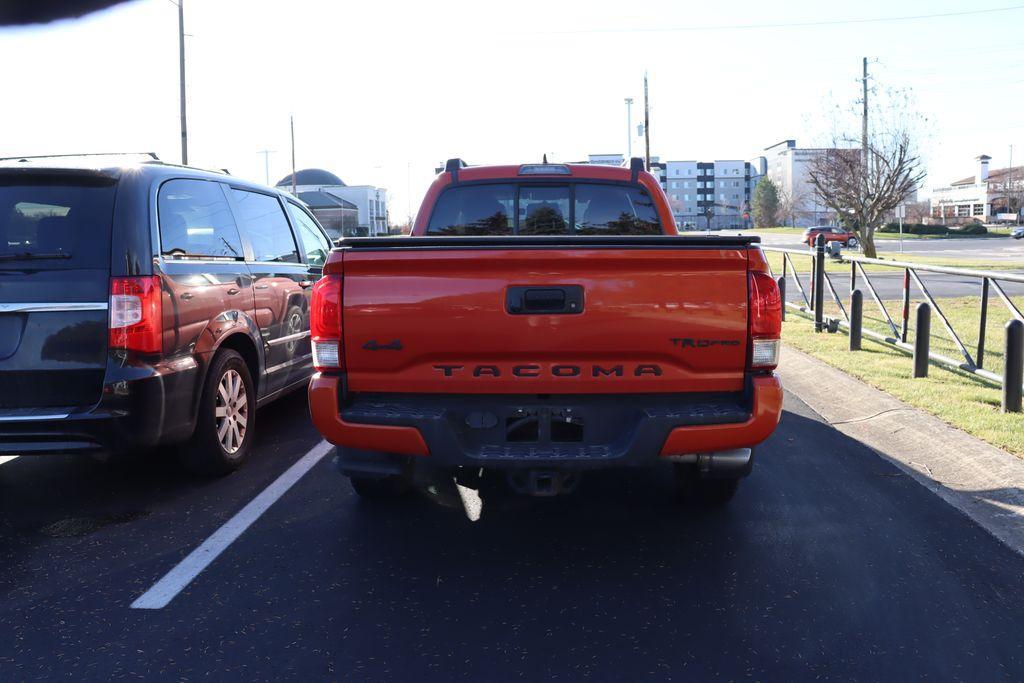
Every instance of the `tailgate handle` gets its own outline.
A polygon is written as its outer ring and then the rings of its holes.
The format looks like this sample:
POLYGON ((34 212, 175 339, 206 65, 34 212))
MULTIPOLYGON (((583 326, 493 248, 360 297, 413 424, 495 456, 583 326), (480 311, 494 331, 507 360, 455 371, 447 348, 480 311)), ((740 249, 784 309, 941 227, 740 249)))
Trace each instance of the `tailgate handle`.
POLYGON ((583 312, 584 304, 583 287, 579 285, 553 285, 551 286, 511 286, 507 289, 506 302, 506 308, 508 313, 516 315, 533 314, 578 314, 583 312))

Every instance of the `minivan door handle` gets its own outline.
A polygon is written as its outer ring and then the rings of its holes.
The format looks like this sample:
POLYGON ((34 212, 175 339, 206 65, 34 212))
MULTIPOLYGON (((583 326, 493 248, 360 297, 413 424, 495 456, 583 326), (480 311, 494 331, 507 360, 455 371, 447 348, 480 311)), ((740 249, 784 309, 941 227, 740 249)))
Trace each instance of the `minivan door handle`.
POLYGON ((548 315, 567 314, 581 314, 584 309, 584 296, 583 287, 579 285, 555 285, 549 286, 540 285, 536 286, 509 286, 506 293, 506 309, 508 313, 515 315, 527 315, 544 314, 548 315))

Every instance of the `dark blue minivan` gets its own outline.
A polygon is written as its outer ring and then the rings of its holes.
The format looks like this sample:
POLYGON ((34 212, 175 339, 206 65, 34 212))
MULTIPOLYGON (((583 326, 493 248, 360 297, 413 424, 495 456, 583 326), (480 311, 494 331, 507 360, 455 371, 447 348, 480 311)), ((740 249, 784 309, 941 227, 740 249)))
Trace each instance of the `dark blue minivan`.
POLYGON ((290 195, 223 174, 147 160, 95 156, 76 158, 26 158, 0 161, 0 455, 81 452, 138 453, 156 445, 180 443, 183 462, 206 473, 226 473, 241 464, 253 444, 257 408, 305 384, 313 371, 309 334, 309 295, 331 248, 330 239, 307 209, 290 195))

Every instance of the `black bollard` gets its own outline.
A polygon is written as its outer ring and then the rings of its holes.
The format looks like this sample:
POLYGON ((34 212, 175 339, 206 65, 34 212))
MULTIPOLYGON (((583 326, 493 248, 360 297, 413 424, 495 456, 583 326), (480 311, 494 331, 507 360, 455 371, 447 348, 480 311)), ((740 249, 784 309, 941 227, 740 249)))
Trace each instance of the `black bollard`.
POLYGON ((784 322, 786 319, 786 279, 784 276, 777 279, 777 284, 780 292, 781 306, 781 317, 784 322))
POLYGON ((914 378, 928 377, 929 362, 930 328, 931 308, 929 304, 923 302, 918 305, 916 313, 915 338, 913 356, 914 378))
POLYGON ((849 349, 852 351, 861 350, 862 346, 863 297, 861 290, 855 288, 851 294, 850 330, 849 349))
POLYGON ((825 236, 819 233, 816 238, 815 243, 814 268, 814 281, 813 298, 814 320, 815 332, 821 332, 824 328, 823 320, 824 298, 825 243, 825 236))
POLYGON ((1024 384, 1024 322, 1016 319, 1008 322, 1005 328, 1005 362, 1003 379, 1002 413, 1022 413, 1022 384, 1024 384))

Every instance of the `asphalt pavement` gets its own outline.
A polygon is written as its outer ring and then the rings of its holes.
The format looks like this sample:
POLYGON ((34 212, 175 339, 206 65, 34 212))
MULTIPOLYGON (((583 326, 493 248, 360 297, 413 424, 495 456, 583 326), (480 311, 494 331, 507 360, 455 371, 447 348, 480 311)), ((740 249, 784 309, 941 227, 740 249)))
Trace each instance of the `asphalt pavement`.
POLYGON ((711 511, 679 505, 672 498, 666 469, 589 475, 574 496, 552 500, 526 499, 506 492, 486 497, 480 521, 471 522, 461 509, 419 495, 393 504, 369 505, 358 500, 325 456, 161 610, 130 609, 135 600, 318 443, 301 393, 257 414, 262 432, 251 459, 240 472, 219 480, 199 480, 183 474, 165 454, 126 468, 71 458, 20 458, 0 465, 0 664, 4 679, 374 679, 762 679, 1019 679, 1024 677, 1024 604, 1018 599, 1024 560, 947 504, 858 442, 837 432, 791 394, 779 430, 758 450, 756 467, 729 508, 711 511))
MULTIPOLYGON (((1013 261, 1021 263, 1024 269, 1024 240, 1015 240, 1009 237, 971 237, 942 239, 904 239, 902 254, 949 258, 961 258, 976 261, 1013 261)), ((760 236, 763 245, 768 246, 807 250, 806 245, 800 240, 800 235, 773 233, 770 229, 759 231, 721 231, 713 234, 755 234, 760 236)), ((892 239, 876 239, 876 248, 887 258, 898 259, 901 252, 899 241, 892 239)))

